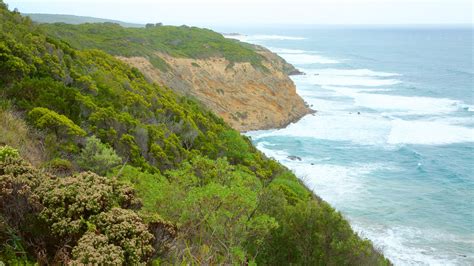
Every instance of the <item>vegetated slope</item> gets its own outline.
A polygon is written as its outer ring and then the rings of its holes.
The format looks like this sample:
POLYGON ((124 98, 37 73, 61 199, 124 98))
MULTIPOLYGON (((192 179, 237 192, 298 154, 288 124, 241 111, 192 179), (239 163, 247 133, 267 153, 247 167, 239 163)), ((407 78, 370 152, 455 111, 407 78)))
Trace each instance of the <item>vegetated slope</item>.
POLYGON ((6 6, 0 1, 0 116, 2 124, 0 141, 0 260, 9 265, 37 262, 44 264, 134 264, 147 262, 181 264, 245 264, 250 263, 273 264, 341 265, 345 264, 368 265, 389 263, 368 242, 360 239, 345 220, 326 203, 317 199, 286 169, 274 161, 266 158, 253 147, 250 142, 205 108, 187 98, 178 96, 170 90, 147 81, 139 71, 103 52, 95 50, 76 50, 59 40, 48 37, 27 18, 7 10, 6 6), (34 161, 36 167, 31 166, 25 159, 34 161))
POLYGON ((65 25, 61 24, 48 24, 42 25, 51 36, 63 39, 76 48, 82 49, 97 48, 117 56, 122 60, 139 69, 150 79, 158 83, 163 84, 184 95, 190 95, 197 98, 221 117, 235 129, 243 131, 281 127, 302 117, 311 111, 296 92, 295 85, 288 76, 289 73, 297 73, 296 69, 281 58, 262 47, 243 43, 236 40, 228 39, 213 31, 194 27, 156 26, 135 29, 122 27, 116 24, 105 23, 100 24, 65 25))
POLYGON ((132 23, 114 20, 98 18, 85 16, 68 15, 60 14, 52 14, 30 13, 21 13, 24 15, 30 17, 33 21, 41 23, 65 23, 72 24, 95 23, 115 23, 120 25, 124 27, 145 27, 145 24, 132 23))

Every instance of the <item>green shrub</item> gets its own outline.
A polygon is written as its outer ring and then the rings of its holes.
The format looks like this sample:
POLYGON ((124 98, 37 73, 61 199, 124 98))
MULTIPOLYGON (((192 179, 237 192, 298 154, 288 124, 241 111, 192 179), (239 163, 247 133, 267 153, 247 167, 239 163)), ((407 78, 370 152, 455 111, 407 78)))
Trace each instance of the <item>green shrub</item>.
POLYGON ((73 164, 68 160, 60 158, 55 158, 45 163, 45 168, 50 172, 54 174, 63 176, 66 175, 71 174, 74 168, 73 164))
POLYGON ((85 231, 87 226, 84 220, 88 220, 92 216, 108 210, 115 206, 120 196, 120 186, 112 179, 102 177, 90 172, 87 172, 64 178, 50 178, 43 181, 36 191, 39 196, 44 207, 41 213, 41 218, 50 226, 53 233, 59 236, 75 236, 79 235, 85 231))
POLYGON ((115 55, 125 56, 129 57, 134 56, 140 56, 150 58, 153 65, 160 69, 167 71, 167 66, 156 55, 157 51, 177 57, 200 58, 206 58, 220 56, 226 58, 230 63, 239 62, 248 62, 257 67, 265 69, 262 63, 264 57, 258 53, 252 45, 242 43, 236 40, 226 38, 220 34, 208 29, 203 29, 195 27, 185 27, 165 26, 149 28, 124 28, 116 24, 105 23, 88 24, 77 25, 57 24, 46 24, 41 26, 51 35, 66 40, 76 48, 83 49, 100 49, 115 55))
POLYGON ((164 184, 168 183, 165 177, 158 173, 150 174, 152 173, 145 172, 140 169, 133 167, 127 164, 124 168, 116 169, 110 176, 114 176, 119 174, 118 179, 122 182, 134 187, 138 197, 143 201, 143 206, 141 212, 149 214, 155 214, 156 212, 157 200, 161 197, 162 193, 161 193, 164 188, 164 184))
POLYGON ((83 235, 76 246, 73 248, 72 253, 74 259, 72 262, 73 265, 123 265, 125 261, 124 256, 124 251, 120 247, 113 244, 109 243, 109 239, 104 235, 90 231, 83 235))
POLYGON ((87 138, 85 146, 77 158, 77 162, 80 167, 85 170, 89 170, 99 174, 105 174, 109 170, 115 166, 121 163, 122 159, 118 156, 112 148, 103 143, 97 138, 94 136, 87 138))
POLYGON ((299 182, 300 181, 293 176, 295 175, 290 175, 286 173, 273 180, 270 186, 280 189, 285 195, 288 202, 292 204, 296 204, 297 202, 310 200, 311 196, 310 192, 299 182))
POLYGON ((148 230, 147 226, 139 216, 134 211, 118 208, 114 208, 107 212, 103 212, 96 216, 92 221, 94 222, 96 230, 106 236, 110 243, 120 247, 123 251, 125 264, 130 265, 134 265, 145 260, 152 255, 153 250, 152 245, 153 236, 148 230))
POLYGON ((85 136, 87 133, 66 116, 57 113, 53 111, 46 108, 40 107, 35 107, 30 111, 28 115, 34 126, 40 129, 51 131, 58 135, 63 134, 71 136, 85 136))
POLYGON ((94 217, 93 221, 94 225, 94 230, 86 233, 80 238, 77 245, 72 252, 74 263, 82 264, 105 265, 137 265, 147 260, 151 255, 153 251, 152 242, 153 237, 140 217, 133 211, 117 208, 113 208, 108 212, 104 212, 94 217))
POLYGON ((7 158, 18 158, 19 156, 19 152, 15 149, 11 147, 7 146, 2 146, 4 147, 0 147, 0 162, 4 162, 7 158))

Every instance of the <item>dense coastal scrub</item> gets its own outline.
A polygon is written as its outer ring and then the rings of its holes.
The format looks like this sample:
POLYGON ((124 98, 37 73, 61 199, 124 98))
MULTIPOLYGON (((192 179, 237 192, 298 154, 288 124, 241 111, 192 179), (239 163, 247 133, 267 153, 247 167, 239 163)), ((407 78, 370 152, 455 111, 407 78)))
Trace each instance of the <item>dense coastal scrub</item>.
MULTIPOLYGON (((371 243, 358 237, 340 214, 308 191, 290 171, 257 151, 249 141, 196 101, 177 95, 169 89, 147 81, 141 73, 101 50, 76 50, 63 40, 49 37, 29 19, 11 11, 0 1, 0 124, 0 260, 9 265, 22 264, 135 264, 139 263, 170 264, 230 264, 383 265, 388 263, 382 255, 373 249, 371 243)), ((186 47, 181 53, 190 52, 186 47)))
POLYGON ((107 52, 131 66, 139 69, 147 79, 170 88, 177 93, 195 98, 225 121, 231 127, 240 131, 247 131, 283 127, 301 118, 312 111, 296 92, 296 87, 287 74, 301 73, 283 59, 262 46, 254 45, 227 38, 220 34, 211 30, 185 26, 176 27, 157 24, 148 24, 143 28, 127 28, 111 23, 91 23, 76 25, 56 23, 52 24, 41 24, 41 28, 51 37, 67 41, 72 47, 80 50, 89 49, 99 49, 107 52))
POLYGON ((42 28, 51 36, 65 40, 74 47, 84 49, 89 49, 96 48, 107 52, 113 55, 129 57, 134 56, 142 56, 148 59, 156 67, 166 71, 167 66, 165 62, 161 59, 158 53, 164 53, 174 57, 182 57, 199 59, 213 57, 223 57, 229 61, 231 67, 233 63, 240 62, 249 62, 256 67, 265 68, 262 64, 263 56, 255 52, 252 45, 239 42, 235 40, 228 39, 212 30, 186 26, 184 25, 179 27, 162 25, 161 24, 149 26, 145 28, 128 28, 112 23, 89 23, 77 25, 58 23, 51 24, 42 24, 42 28))

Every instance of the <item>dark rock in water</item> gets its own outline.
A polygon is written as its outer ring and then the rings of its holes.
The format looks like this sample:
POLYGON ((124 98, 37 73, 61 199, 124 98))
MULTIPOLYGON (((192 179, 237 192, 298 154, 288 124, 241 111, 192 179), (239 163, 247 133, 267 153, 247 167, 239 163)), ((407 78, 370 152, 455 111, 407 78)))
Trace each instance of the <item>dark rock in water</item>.
POLYGON ((316 165, 313 163, 311 163, 311 165, 316 165))
POLYGON ((360 115, 360 112, 357 112, 358 115, 360 115))
POLYGON ((291 160, 296 160, 301 161, 302 159, 300 157, 292 155, 291 155, 287 157, 291 160))
POLYGON ((305 73, 297 69, 295 69, 291 71, 288 73, 289 76, 294 75, 305 75, 305 73))

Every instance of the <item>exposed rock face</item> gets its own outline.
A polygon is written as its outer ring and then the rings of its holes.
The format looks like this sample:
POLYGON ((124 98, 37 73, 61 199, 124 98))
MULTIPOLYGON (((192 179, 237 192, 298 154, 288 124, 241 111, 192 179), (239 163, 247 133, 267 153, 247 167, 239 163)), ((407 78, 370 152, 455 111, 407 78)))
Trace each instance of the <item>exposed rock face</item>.
POLYGON ((230 64, 225 58, 192 59, 188 58, 178 58, 163 54, 158 54, 171 68, 167 71, 162 71, 152 65, 145 57, 118 57, 118 58, 139 69, 149 78, 157 83, 165 85, 180 93, 194 96, 219 115, 234 128, 241 131, 247 131, 283 127, 311 112, 300 96, 296 94, 296 89, 294 84, 288 76, 289 73, 297 73, 295 68, 276 55, 261 47, 256 47, 257 51, 267 59, 262 62, 266 69, 253 66, 249 63, 238 63, 230 64))

